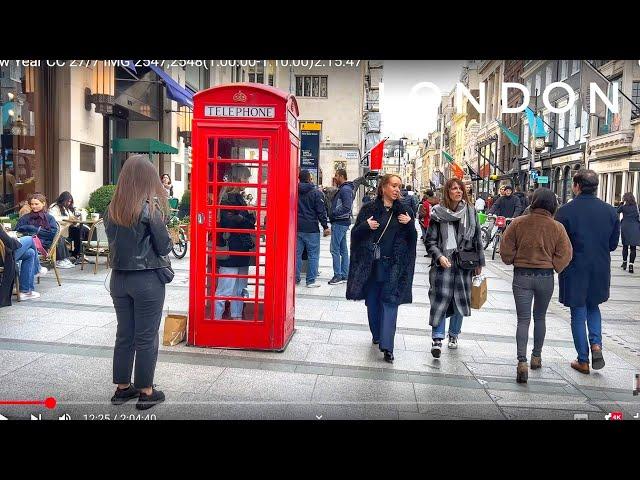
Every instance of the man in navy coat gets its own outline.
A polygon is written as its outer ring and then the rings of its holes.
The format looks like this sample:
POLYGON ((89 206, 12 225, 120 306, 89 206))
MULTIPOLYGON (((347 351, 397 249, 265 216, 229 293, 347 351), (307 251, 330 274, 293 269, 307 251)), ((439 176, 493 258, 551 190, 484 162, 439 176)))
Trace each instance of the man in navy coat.
POLYGON ((617 248, 620 232, 619 218, 614 208, 596 197, 598 178, 594 171, 581 169, 573 178, 573 191, 576 196, 574 200, 561 207, 556 214, 556 220, 563 224, 569 236, 573 249, 573 258, 568 267, 559 274, 559 302, 571 308, 571 328, 578 357, 570 366, 581 373, 589 374, 589 346, 591 347, 592 369, 602 369, 605 363, 602 354, 601 319, 599 304, 606 302, 610 294, 611 264, 610 253, 617 248))

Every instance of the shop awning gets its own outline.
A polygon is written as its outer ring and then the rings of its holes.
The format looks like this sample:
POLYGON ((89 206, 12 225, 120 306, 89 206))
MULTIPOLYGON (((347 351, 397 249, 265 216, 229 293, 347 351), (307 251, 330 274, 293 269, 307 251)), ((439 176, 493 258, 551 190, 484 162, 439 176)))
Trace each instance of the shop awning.
POLYGON ((179 152, 177 148, 154 139, 147 138, 139 139, 116 138, 112 140, 112 148, 113 152, 145 153, 150 154, 178 154, 179 152))
POLYGON ((187 106, 193 109, 193 94, 179 84, 166 72, 161 68, 151 64, 150 67, 160 78, 166 87, 167 95, 169 98, 175 101, 182 106, 187 106))

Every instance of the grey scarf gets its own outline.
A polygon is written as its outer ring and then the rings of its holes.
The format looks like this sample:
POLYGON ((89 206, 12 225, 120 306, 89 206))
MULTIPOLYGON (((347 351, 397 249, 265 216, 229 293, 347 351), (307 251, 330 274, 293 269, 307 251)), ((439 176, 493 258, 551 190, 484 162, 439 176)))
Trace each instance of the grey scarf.
POLYGON ((458 205, 455 212, 448 209, 442 204, 436 205, 432 210, 431 216, 445 228, 441 228, 443 253, 448 256, 454 251, 458 249, 463 250, 472 250, 474 237, 476 228, 476 219, 474 209, 469 206, 462 200, 458 205), (455 231, 454 222, 460 222, 457 237, 455 231))

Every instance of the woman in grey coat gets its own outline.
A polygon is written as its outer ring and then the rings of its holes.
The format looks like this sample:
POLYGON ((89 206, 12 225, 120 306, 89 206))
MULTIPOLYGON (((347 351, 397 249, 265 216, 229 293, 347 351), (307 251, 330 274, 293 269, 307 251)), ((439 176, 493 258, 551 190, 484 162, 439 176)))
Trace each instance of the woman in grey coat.
POLYGON ((446 317, 450 317, 448 348, 457 349, 457 338, 461 330, 463 316, 471 316, 470 301, 473 275, 479 275, 485 263, 484 252, 482 245, 480 226, 477 221, 475 208, 470 204, 462 181, 454 177, 445 183, 442 202, 432 209, 430 223, 426 236, 425 244, 432 261, 429 275, 430 323, 432 327, 432 355, 436 358, 440 358, 442 343, 444 338, 446 317), (457 263, 458 251, 475 252, 480 265, 474 271, 460 268, 457 263))
POLYGON ((631 192, 627 192, 623 197, 623 202, 617 207, 617 213, 622 214, 621 231, 621 235, 623 247, 623 262, 621 267, 624 271, 627 267, 627 262, 629 250, 631 250, 628 267, 628 272, 634 274, 634 263, 636 255, 636 247, 640 245, 640 214, 636 200, 634 196, 631 192))

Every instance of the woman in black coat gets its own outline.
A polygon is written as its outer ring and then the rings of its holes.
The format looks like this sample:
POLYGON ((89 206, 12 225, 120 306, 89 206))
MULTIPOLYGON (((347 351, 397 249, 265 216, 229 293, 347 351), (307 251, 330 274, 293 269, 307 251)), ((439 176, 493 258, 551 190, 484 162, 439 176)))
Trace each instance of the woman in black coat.
POLYGON ((417 233, 412 217, 399 200, 402 181, 398 175, 387 174, 382 179, 378 187, 376 199, 362 206, 351 233, 351 259, 347 283, 346 298, 352 300, 365 300, 370 328, 373 338, 373 344, 378 346, 384 354, 384 360, 392 364, 394 359, 393 354, 397 315, 399 305, 412 302, 412 287, 416 256, 417 233))
POLYGON ((623 202, 618 206, 617 213, 622 213, 621 233, 623 248, 622 257, 623 255, 623 262, 621 266, 623 270, 627 268, 627 260, 629 252, 629 246, 631 251, 628 268, 629 273, 634 273, 634 263, 636 255, 636 247, 640 245, 640 214, 636 200, 634 196, 631 192, 627 192, 623 197, 623 202))
POLYGON ((0 307, 11 306, 11 298, 16 275, 16 270, 15 251, 22 247, 21 243, 7 234, 0 223, 0 267, 3 267, 3 271, 0 274, 0 307))

